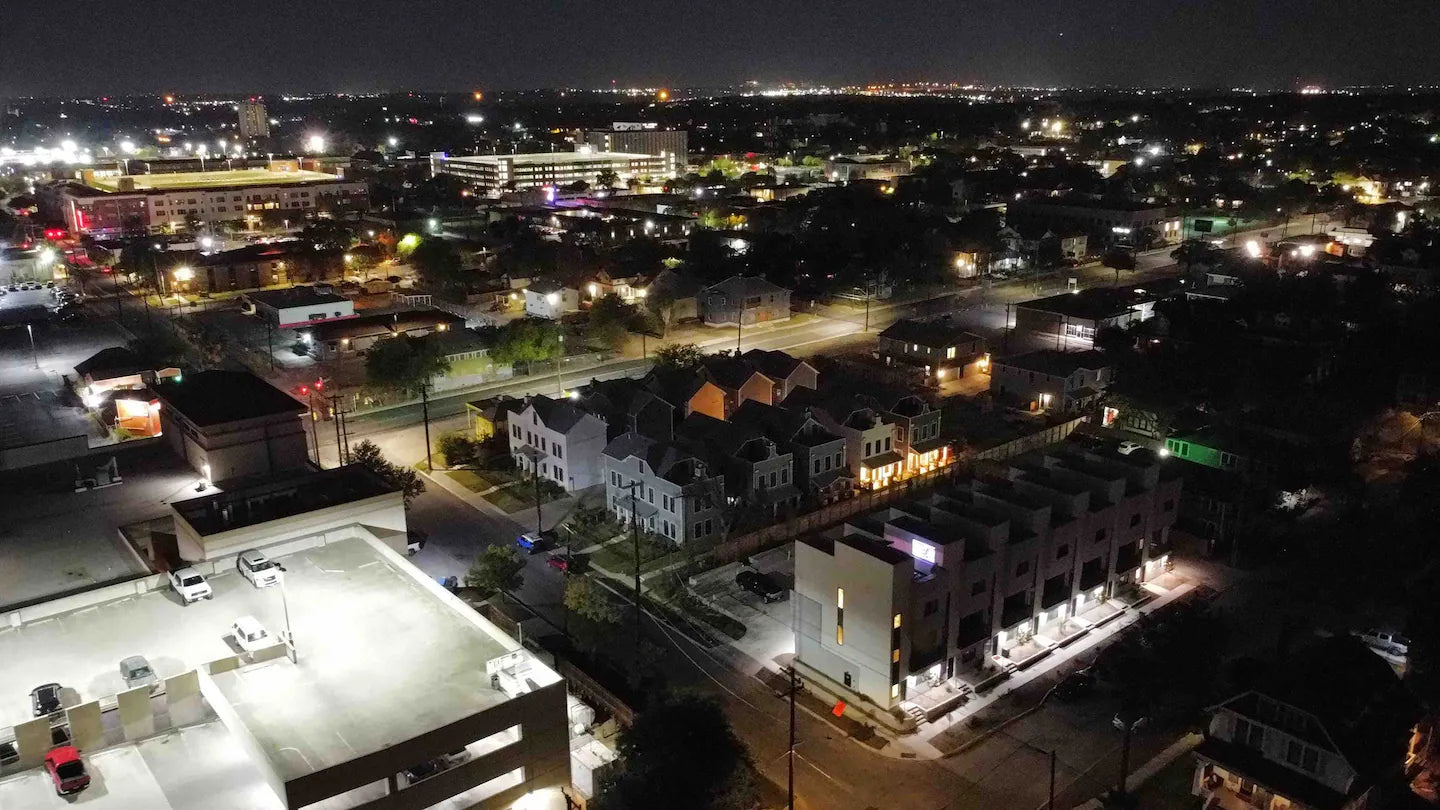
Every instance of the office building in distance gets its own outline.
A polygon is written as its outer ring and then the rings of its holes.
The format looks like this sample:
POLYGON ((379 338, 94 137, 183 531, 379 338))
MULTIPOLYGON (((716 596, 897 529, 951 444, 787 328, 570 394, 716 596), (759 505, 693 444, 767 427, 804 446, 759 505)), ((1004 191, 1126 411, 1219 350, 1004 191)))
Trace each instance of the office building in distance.
POLYGON ((272 161, 267 167, 137 175, 84 171, 78 180, 60 182, 41 192, 42 207, 66 223, 72 234, 108 237, 184 227, 190 216, 205 222, 257 222, 270 211, 299 220, 318 211, 337 208, 360 209, 367 207, 368 191, 365 182, 348 182, 337 175, 302 169, 293 161, 272 161))
POLYGON ((451 156, 441 153, 432 154, 431 163, 433 175, 448 174, 464 179, 485 194, 495 196, 505 191, 550 186, 562 186, 582 181, 596 187, 603 172, 613 172, 621 186, 633 179, 661 179, 674 177, 677 171, 675 162, 670 158, 640 153, 587 151, 503 155, 451 156))
POLYGON ((661 129, 656 123, 614 122, 609 128, 583 131, 583 140, 592 150, 600 152, 638 153, 663 157, 672 162, 671 171, 682 172, 687 162, 688 146, 688 133, 684 130, 661 129))
POLYGON ((246 101, 242 101, 238 106, 238 126, 241 137, 247 140, 266 138, 270 135, 268 114, 264 104, 252 98, 246 101))

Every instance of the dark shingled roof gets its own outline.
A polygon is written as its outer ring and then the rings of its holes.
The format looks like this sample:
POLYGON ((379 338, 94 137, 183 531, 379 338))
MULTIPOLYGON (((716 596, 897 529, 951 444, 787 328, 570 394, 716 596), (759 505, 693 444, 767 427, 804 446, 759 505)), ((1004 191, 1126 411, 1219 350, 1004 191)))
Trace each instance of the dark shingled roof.
POLYGON ((554 399, 544 395, 535 394, 524 400, 508 404, 510 412, 518 414, 524 411, 527 406, 533 406, 540 421, 549 429, 561 433, 567 433, 586 416, 588 412, 577 406, 568 399, 554 399))
POLYGON ((125 347, 111 347, 102 350, 77 364, 74 369, 78 377, 90 376, 94 379, 103 380, 132 375, 146 370, 144 362, 134 353, 125 347))
POLYGON ((299 414, 307 410, 304 405, 250 372, 212 370, 188 374, 178 379, 159 383, 154 388, 157 395, 166 405, 196 425, 205 426, 289 413, 299 414))
POLYGON ((1095 370, 1111 366, 1111 362, 1101 351, 1091 350, 1076 352, 1068 352, 1051 349, 1045 349, 995 360, 997 364, 1058 377, 1068 377, 1078 369, 1095 370))
POLYGON ((879 333, 879 337, 940 349, 951 347, 963 343, 978 342, 983 346, 985 342, 983 337, 969 332, 955 325, 941 321, 921 321, 910 319, 903 319, 897 321, 879 333))
POLYGON ((751 349, 742 355, 743 360, 768 377, 775 379, 784 379, 794 372, 804 361, 794 357, 785 352, 756 349, 751 349))
POLYGON ((633 456, 642 459, 654 475, 677 484, 686 485, 696 480, 696 467, 701 461, 684 448, 670 442, 654 440, 632 431, 621 435, 608 444, 602 454, 621 462, 633 456))

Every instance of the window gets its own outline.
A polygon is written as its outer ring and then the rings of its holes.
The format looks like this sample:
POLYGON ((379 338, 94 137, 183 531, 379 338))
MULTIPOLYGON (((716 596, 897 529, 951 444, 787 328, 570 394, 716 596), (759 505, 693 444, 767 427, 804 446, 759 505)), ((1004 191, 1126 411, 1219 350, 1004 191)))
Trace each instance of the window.
POLYGON ((558 465, 553 467, 555 474, 555 479, 563 485, 565 480, 564 469, 558 465))
POLYGON ((612 486, 620 487, 620 477, 618 473, 619 472, 611 471, 610 477, 612 486))
POLYGON ((1063 559, 1068 555, 1069 551, 1068 544, 1062 544, 1056 548, 1055 559, 1063 559))
POLYGON ((1264 737, 1264 727, 1249 721, 1243 718, 1237 717, 1235 723, 1235 732, 1233 741, 1238 744, 1258 750, 1262 748, 1264 737))
POLYGON ((886 437, 884 440, 884 451, 887 452, 891 450, 891 437, 886 437))
POLYGON ((893 615, 892 624, 892 629, 899 629, 902 624, 902 614, 898 613, 893 615))
MULTIPOLYGON (((832 468, 832 464, 830 456, 826 456, 824 460, 824 469, 828 472, 832 468)), ((817 473, 818 471, 818 462, 817 464, 817 473)))
POLYGON ((554 456, 558 459, 563 459, 563 454, 562 447, 558 444, 553 444, 552 448, 554 456))
POLYGON ((1102 529, 1097 530, 1094 536, 1095 541, 1098 542, 1105 540, 1106 536, 1106 530, 1102 528, 1102 529))
POLYGON ((783 485, 789 483, 789 468, 782 468, 780 471, 780 483, 783 485))
POLYGON ((837 588, 836 595, 836 641, 838 645, 843 645, 844 641, 844 588, 837 588))
POLYGON ((1137 513, 1131 516, 1129 525, 1132 527, 1138 526, 1141 520, 1141 515, 1137 513))
POLYGON ((986 584, 984 580, 978 580, 972 584, 972 591, 971 589, 972 596, 978 595, 982 593, 986 590, 986 584))
POLYGON ((512 426, 512 434, 515 438, 519 438, 523 435, 519 425, 514 425, 516 426, 512 426))
POLYGON ((653 487, 647 487, 647 500, 650 504, 654 505, 654 492, 653 487))
MULTIPOLYGON (((818 475, 821 471, 821 461, 818 457, 813 460, 813 474, 818 475)), ((828 465, 828 457, 826 460, 828 465)))
POLYGON ((1030 561, 1025 561, 1016 566, 1015 576, 1024 576, 1030 569, 1030 561))
POLYGON ((922 615, 926 617, 932 615, 938 611, 938 600, 930 600, 925 602, 923 606, 922 615))
POLYGON ((872 454, 872 442, 866 441, 864 447, 865 451, 865 455, 868 459, 872 454))
POLYGON ((777 483, 777 474, 774 470, 769 473, 769 486, 773 488, 777 483))

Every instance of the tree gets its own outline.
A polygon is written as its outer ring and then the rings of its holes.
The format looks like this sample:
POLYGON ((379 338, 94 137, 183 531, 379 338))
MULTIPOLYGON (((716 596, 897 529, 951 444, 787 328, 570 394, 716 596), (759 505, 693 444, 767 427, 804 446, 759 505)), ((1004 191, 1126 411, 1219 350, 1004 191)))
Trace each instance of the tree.
POLYGON ((499 364, 528 363, 550 360, 558 356, 562 350, 560 325, 555 322, 545 319, 527 317, 514 320, 497 330, 494 347, 490 356, 499 364))
POLYGON ((1127 351, 1134 347, 1134 338, 1122 327, 1111 325, 1101 329, 1096 333, 1093 344, 1095 348, 1108 353, 1119 353, 1127 351))
POLYGON ((695 368, 699 363, 704 354, 700 347, 692 343, 665 345, 655 352, 656 363, 660 366, 684 370, 695 368))
POLYGON ((619 176, 614 170, 607 169, 599 172, 596 177, 596 184, 601 187, 608 189, 613 189, 619 184, 619 176))
POLYGON ((657 290, 653 284, 646 300, 647 310, 653 321, 659 324, 662 337, 667 336, 669 328, 674 319, 675 303, 673 292, 667 289, 657 290))
POLYGON ((621 733, 619 746, 624 766, 606 785, 595 801, 596 810, 668 810, 675 807, 690 810, 749 810, 759 798, 745 747, 732 730, 718 702, 700 695, 677 695, 650 707, 638 716, 633 726, 621 733))
POLYGON ((437 442, 437 448, 444 457, 447 464, 452 467, 474 463, 477 459, 478 449, 478 442, 461 432, 453 432, 442 435, 437 442))
POLYGON ((595 301, 590 310, 587 325, 587 336, 591 341, 606 346, 615 352, 622 349, 636 320, 637 308, 633 305, 625 303, 619 296, 613 293, 608 293, 595 301))
POLYGON ((458 250, 450 243, 442 238, 432 237, 423 239, 410 254, 409 259, 410 263, 415 266, 421 281, 432 288, 451 293, 464 290, 467 279, 458 250))
POLYGON ((301 238, 307 240, 320 249, 331 251, 343 251, 348 249, 354 241, 354 233, 347 225, 333 219, 323 218, 307 224, 300 233, 301 238))
POLYGON ((1138 265, 1134 253, 1128 250, 1116 248, 1108 251, 1104 254, 1101 260, 1102 265, 1115 270, 1115 283, 1118 285, 1121 270, 1134 271, 1138 265))
POLYGON ((156 369, 180 366, 184 364, 188 346, 181 338, 168 329, 157 327, 139 335, 127 343, 127 348, 138 357, 146 368, 156 369))
POLYGON ((465 585, 479 592, 480 598, 487 598, 497 593, 506 593, 515 591, 522 585, 525 560, 514 546, 488 546, 479 554, 464 578, 465 585))
POLYGON ((608 625, 618 623, 621 617, 620 609, 604 590, 589 579, 583 576, 571 578, 567 584, 564 599, 565 607, 575 614, 595 623, 608 625))
POLYGON ((393 464, 384 458, 378 446, 368 440, 361 442, 352 449, 350 456, 351 463, 361 465, 401 491, 405 507, 408 509, 416 497, 426 491, 425 483, 414 469, 393 464))
POLYGON ((438 341, 432 340, 430 336, 418 337, 400 336, 379 341, 368 350, 365 357, 366 379, 373 385, 391 388, 406 394, 419 395, 434 377, 443 375, 449 370, 450 362, 443 354, 438 341))

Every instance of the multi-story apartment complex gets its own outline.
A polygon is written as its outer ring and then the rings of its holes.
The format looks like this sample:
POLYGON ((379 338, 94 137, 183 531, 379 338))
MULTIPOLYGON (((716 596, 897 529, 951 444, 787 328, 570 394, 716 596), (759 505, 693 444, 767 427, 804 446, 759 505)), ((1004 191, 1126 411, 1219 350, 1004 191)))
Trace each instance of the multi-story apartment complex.
POLYGON ((570 493, 601 483, 600 455, 605 449, 607 438, 607 424, 603 419, 583 409, 567 399, 555 399, 539 394, 508 404, 509 449, 520 469, 556 483, 570 493))
POLYGON ((664 158, 672 164, 669 170, 678 174, 683 172, 688 159, 688 133, 684 130, 661 129, 656 123, 615 122, 608 128, 583 131, 583 140, 593 151, 646 154, 664 158))
POLYGON ((622 434, 607 444, 603 453, 607 508, 623 523, 637 522, 644 529, 680 543, 711 537, 723 537, 727 530, 725 476, 712 468, 703 459, 676 443, 654 439, 632 432, 622 434))
POLYGON ((588 151, 501 155, 451 156, 441 153, 431 154, 432 173, 456 176, 472 184, 484 194, 498 196, 502 191, 553 186, 561 186, 582 181, 594 186, 599 185, 602 174, 613 173, 622 186, 633 179, 659 179, 675 177, 676 171, 673 161, 664 157, 640 153, 596 152, 588 151))
POLYGON ((101 237, 136 234, 185 227, 192 218, 204 223, 223 222, 255 223, 270 212, 299 221, 326 208, 364 209, 369 204, 367 183, 346 181, 336 175, 300 169, 295 161, 273 161, 269 168, 223 170, 137 175, 103 175, 97 172, 83 172, 80 180, 62 182, 42 192, 42 199, 57 217, 64 220, 71 233, 101 237))
POLYGON ((859 695, 884 710, 898 705, 918 683, 944 680, 1010 654, 1024 645, 1046 645, 1086 628, 1086 612, 1098 608, 1124 584, 1141 582, 1164 571, 1181 488, 1179 478, 1148 451, 1122 454, 1066 447, 1016 461, 1003 476, 973 479, 847 522, 837 536, 806 538, 795 547, 796 658, 804 674, 859 695))
POLYGON ((991 361, 990 393, 999 401, 1033 411, 1081 412, 1093 408, 1100 400, 1113 378, 1113 368, 1108 358, 1100 351, 1067 352, 1045 349, 991 361))
POLYGON ((239 103, 237 110, 238 116, 238 126, 241 137, 246 140, 260 139, 269 137, 270 131, 270 123, 265 105, 253 98, 239 103))
POLYGON ((1092 237, 1092 241, 1100 244, 1123 243, 1134 244, 1144 231, 1150 231, 1156 241, 1174 242, 1182 239, 1181 218, 1169 208, 1142 203, 1124 203, 1077 195, 1062 198, 1036 197, 1013 201, 1007 205, 1006 221, 1016 225, 1046 227, 1062 232, 1070 228, 1079 228, 1092 237))

